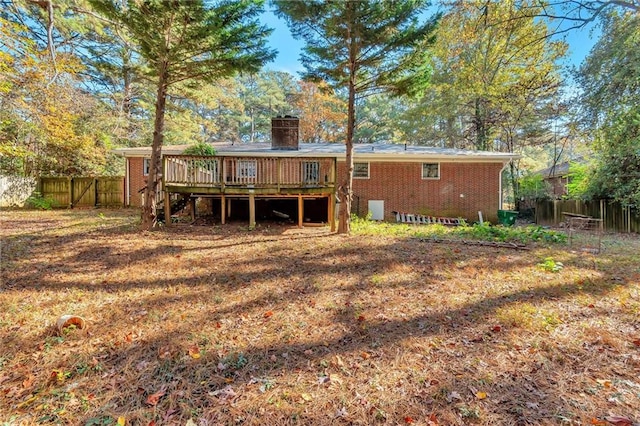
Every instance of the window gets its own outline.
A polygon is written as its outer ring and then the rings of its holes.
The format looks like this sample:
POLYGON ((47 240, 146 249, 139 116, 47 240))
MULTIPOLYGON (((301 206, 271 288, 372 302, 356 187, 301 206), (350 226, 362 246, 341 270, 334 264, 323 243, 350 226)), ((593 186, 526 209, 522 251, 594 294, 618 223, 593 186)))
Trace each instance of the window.
POLYGON ((354 162, 354 169, 353 176, 354 178, 367 179, 369 178, 369 163, 367 162, 354 162))
POLYGON ((151 159, 149 158, 144 158, 143 161, 143 175, 148 177, 150 168, 150 163, 151 159))
POLYGON ((303 161, 301 171, 303 176, 301 177, 302 183, 312 184, 313 183, 319 183, 319 171, 320 167, 319 162, 315 161, 303 161))
POLYGON ((237 171, 236 175, 238 179, 255 179, 257 175, 257 167, 256 160, 238 160, 237 165, 237 171))
POLYGON ((440 177, 439 163, 423 163, 422 166, 422 179, 439 179, 440 177))

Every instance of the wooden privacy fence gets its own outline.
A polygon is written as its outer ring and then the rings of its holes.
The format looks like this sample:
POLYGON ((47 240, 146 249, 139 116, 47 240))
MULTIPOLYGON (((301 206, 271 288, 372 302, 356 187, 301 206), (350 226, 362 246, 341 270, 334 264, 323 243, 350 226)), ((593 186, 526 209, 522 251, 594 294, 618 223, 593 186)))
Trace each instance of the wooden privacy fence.
POLYGON ((43 197, 52 199, 57 207, 122 207, 124 204, 124 177, 41 177, 39 180, 39 191, 43 197))
POLYGON ((556 226, 566 221, 567 217, 571 215, 582 215, 596 219, 602 219, 604 231, 626 232, 630 232, 640 233, 640 212, 637 208, 625 207, 618 203, 605 200, 594 200, 590 201, 574 200, 546 200, 537 202, 535 211, 536 223, 549 226, 556 226))

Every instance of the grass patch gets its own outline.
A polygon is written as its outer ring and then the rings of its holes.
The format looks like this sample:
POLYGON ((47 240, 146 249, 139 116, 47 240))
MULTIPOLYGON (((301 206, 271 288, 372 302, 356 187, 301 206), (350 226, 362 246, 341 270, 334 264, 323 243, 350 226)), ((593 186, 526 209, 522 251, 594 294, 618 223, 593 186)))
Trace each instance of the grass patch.
POLYGON ((638 326, 640 303, 639 239, 635 235, 597 255, 578 253, 535 230, 465 227, 415 226, 354 221, 354 236, 332 235, 327 228, 296 228, 274 225, 239 232, 240 223, 217 227, 178 225, 155 232, 137 231, 139 211, 117 210, 3 212, 0 307, 0 419, 9 424, 191 424, 287 425, 292 424, 558 424, 566 421, 584 425, 613 414, 640 421, 640 352, 638 326), (513 233, 532 242, 528 251, 459 244, 456 239, 513 237, 497 232, 513 233), (55 319, 64 314, 81 315, 88 327, 55 333, 55 319), (539 266, 546 258, 565 265, 554 273, 539 266), (435 238, 452 240, 451 244, 435 244, 423 231, 435 238))
POLYGON ((547 243, 563 245, 567 243, 567 236, 564 232, 560 232, 533 225, 520 227, 508 227, 500 225, 492 225, 488 223, 457 226, 447 226, 439 224, 427 225, 414 225, 398 223, 377 222, 355 216, 352 219, 352 232, 357 235, 406 237, 410 236, 423 238, 442 239, 467 239, 498 242, 536 243, 547 243))

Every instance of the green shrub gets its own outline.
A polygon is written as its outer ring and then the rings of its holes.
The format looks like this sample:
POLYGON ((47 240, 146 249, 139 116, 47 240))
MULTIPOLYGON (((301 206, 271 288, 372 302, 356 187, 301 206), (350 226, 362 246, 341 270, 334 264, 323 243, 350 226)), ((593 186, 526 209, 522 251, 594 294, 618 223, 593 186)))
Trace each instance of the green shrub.
POLYGON ((49 196, 43 197, 41 193, 35 192, 26 200, 25 204, 28 208, 44 210, 51 210, 52 208, 57 206, 57 202, 49 196))
POLYGON ((207 143, 203 142, 199 142, 190 146, 183 151, 183 155, 188 155, 211 156, 215 156, 216 152, 215 148, 211 145, 207 143))
POLYGON ((351 229, 354 234, 365 235, 408 236, 437 239, 468 239, 501 242, 511 242, 526 243, 530 242, 567 243, 567 234, 546 229, 540 226, 514 227, 507 227, 500 225, 495 226, 488 223, 452 227, 439 224, 425 225, 414 225, 402 223, 396 223, 378 222, 353 216, 351 222, 351 229))

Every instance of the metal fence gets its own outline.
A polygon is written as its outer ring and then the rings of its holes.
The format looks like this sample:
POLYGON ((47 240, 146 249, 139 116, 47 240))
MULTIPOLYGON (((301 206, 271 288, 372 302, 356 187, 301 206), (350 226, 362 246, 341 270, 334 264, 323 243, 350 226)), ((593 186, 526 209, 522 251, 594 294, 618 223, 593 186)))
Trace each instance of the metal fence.
POLYGON ((579 216, 588 218, 601 219, 605 231, 636 233, 640 233, 640 211, 636 208, 622 206, 620 203, 612 202, 605 200, 594 200, 590 201, 574 200, 546 200, 537 202, 535 213, 536 223, 548 226, 557 226, 563 223, 567 223, 567 218, 579 216))

